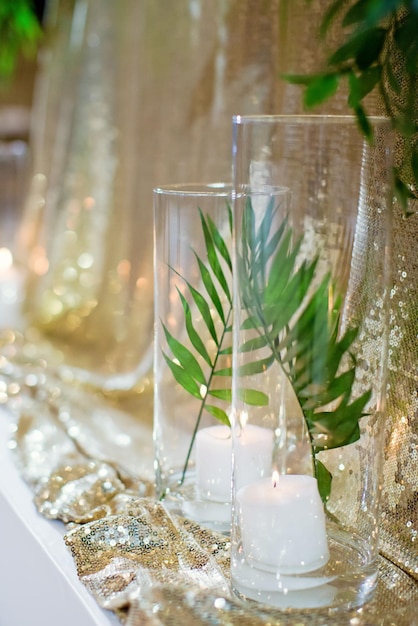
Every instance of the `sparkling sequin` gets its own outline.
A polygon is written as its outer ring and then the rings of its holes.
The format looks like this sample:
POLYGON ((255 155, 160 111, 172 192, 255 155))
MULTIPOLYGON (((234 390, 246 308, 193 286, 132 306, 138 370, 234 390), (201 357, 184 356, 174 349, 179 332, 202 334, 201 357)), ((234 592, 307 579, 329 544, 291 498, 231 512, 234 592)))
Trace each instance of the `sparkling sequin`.
MULTIPOLYGON (((168 514, 163 505, 149 497, 138 497, 138 489, 132 489, 132 480, 128 475, 125 483, 116 465, 86 457, 81 451, 74 455, 74 442, 48 413, 42 412, 29 418, 27 414, 14 434, 22 467, 29 458, 32 447, 36 449, 39 466, 30 465, 36 504, 44 515, 70 522, 64 539, 73 556, 79 577, 102 607, 113 610, 128 626, 139 626, 158 617, 157 624, 190 626, 218 624, 222 626, 328 626, 329 616, 320 612, 285 615, 265 606, 244 603, 233 595, 230 586, 230 537, 215 533, 188 519, 168 514), (45 458, 52 441, 56 450, 54 468, 45 466, 45 458)), ((334 617, 332 623, 336 626, 376 626, 388 614, 397 626, 411 626, 415 608, 418 604, 418 587, 416 581, 381 556, 379 581, 375 599, 362 609, 334 617)), ((414 523, 411 515, 404 524, 405 532, 412 534, 414 523)))
MULTIPOLYGON (((348 614, 331 616, 311 615, 289 616, 243 605, 227 593, 219 592, 218 583, 201 585, 200 568, 195 569, 196 578, 183 579, 182 572, 164 567, 167 560, 162 547, 158 558, 145 567, 150 541, 161 536, 160 525, 174 525, 178 564, 180 554, 189 556, 188 537, 197 543, 199 554, 206 554, 205 563, 216 564, 211 572, 222 581, 228 581, 229 550, 227 538, 216 536, 188 520, 156 518, 156 531, 147 533, 143 500, 137 495, 153 492, 146 480, 139 482, 133 462, 127 466, 127 454, 118 455, 115 448, 110 456, 104 453, 110 447, 93 445, 94 439, 102 445, 106 438, 106 427, 97 428, 92 436, 94 420, 89 413, 90 425, 72 401, 66 409, 58 399, 61 385, 53 387, 42 372, 47 362, 54 363, 55 354, 40 354, 36 344, 14 332, 2 337, 1 375, 5 377, 0 390, 0 403, 18 404, 19 425, 14 442, 21 473, 31 486, 46 485, 52 478, 54 470, 61 476, 59 467, 81 467, 86 463, 86 472, 94 472, 87 460, 92 457, 98 464, 111 458, 117 468, 116 477, 125 487, 106 502, 109 520, 105 525, 102 519, 85 523, 67 534, 67 541, 77 564, 83 572, 82 580, 101 606, 114 610, 126 626, 147 624, 171 626, 205 624, 252 626, 329 626, 415 626, 418 622, 418 540, 418 480, 416 448, 418 441, 418 371, 417 367, 418 291, 418 215, 403 220, 402 212, 395 207, 394 232, 395 238, 393 283, 390 316, 392 330, 389 349, 390 374, 386 425, 384 471, 382 497, 381 550, 378 590, 374 600, 362 609, 348 614), (22 361, 37 367, 35 372, 25 373, 9 361, 17 354, 22 361), (37 441, 30 438, 31 428, 37 428, 43 435, 37 441), (81 427, 69 438, 69 427, 74 419, 81 427), (51 402, 62 409, 59 419, 51 408, 51 402), (23 408, 16 382, 19 378, 24 401, 23 408), (135 542, 142 532, 142 546, 135 542), (139 534, 128 534, 135 526, 139 534), (37 396, 32 403, 29 391, 37 396), (113 535, 115 546, 108 545, 113 535)), ((301 72, 315 63, 316 47, 298 45, 287 51, 290 61, 301 72)), ((303 2, 300 13, 296 2, 288 3, 293 27, 289 41, 296 43, 306 27, 306 7, 303 2)), ((59 509, 44 493, 43 503, 53 517, 80 513, 61 500, 59 509)), ((309 37, 316 31, 314 25, 323 14, 324 3, 310 2, 309 37)), ((140 424, 135 424, 130 431, 132 447, 138 459, 142 452, 142 431, 139 437, 140 424)), ((286 100, 286 105, 296 112, 300 106, 300 93, 286 100)), ((123 441, 128 429, 115 419, 113 433, 119 433, 123 441)), ((332 112, 346 112, 345 104, 334 97, 332 112)), ((74 267, 62 268, 65 281, 74 281, 74 267)), ((200 2, 190 2, 190 11, 201 11, 200 2)), ((369 315, 371 324, 376 321, 375 311, 369 315)), ((96 488, 84 499, 87 505, 96 488)), ((81 285, 90 294, 88 284, 81 285)))

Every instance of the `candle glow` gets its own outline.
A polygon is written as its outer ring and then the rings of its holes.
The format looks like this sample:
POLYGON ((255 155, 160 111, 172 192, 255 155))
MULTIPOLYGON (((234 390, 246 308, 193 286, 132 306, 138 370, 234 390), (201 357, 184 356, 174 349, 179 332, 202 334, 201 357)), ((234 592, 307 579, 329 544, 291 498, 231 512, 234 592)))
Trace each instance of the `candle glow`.
POLYGON ((279 474, 276 469, 273 473, 272 478, 273 486, 275 489, 279 480, 279 474))
MULTIPOLYGON (((231 502, 232 447, 231 429, 224 424, 201 429, 196 435, 196 480, 198 491, 203 498, 220 502, 231 502)), ((263 477, 270 473, 273 444, 273 439, 271 430, 252 425, 248 425, 242 431, 241 436, 237 439, 235 453, 240 459, 240 465, 242 472, 237 475, 237 483, 240 487, 263 477)))
POLYGON ((237 496, 239 523, 243 548, 247 561, 256 567, 268 571, 276 571, 282 573, 293 574, 313 571, 328 563, 329 553, 326 535, 324 510, 318 491, 316 479, 310 476, 298 475, 280 475, 275 471, 272 477, 254 482, 245 486, 238 491, 237 496))

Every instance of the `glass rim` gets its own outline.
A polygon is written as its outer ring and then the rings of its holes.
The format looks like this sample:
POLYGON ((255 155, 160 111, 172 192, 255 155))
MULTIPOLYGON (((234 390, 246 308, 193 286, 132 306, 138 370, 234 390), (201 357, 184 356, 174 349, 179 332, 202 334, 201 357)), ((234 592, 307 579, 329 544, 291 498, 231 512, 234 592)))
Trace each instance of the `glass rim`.
MULTIPOLYGON (((290 123, 304 123, 309 122, 313 124, 318 124, 322 123, 329 124, 351 124, 358 127, 358 120, 355 115, 331 114, 311 114, 301 113, 299 114, 276 114, 246 115, 233 115, 232 120, 234 125, 242 125, 257 122, 274 123, 286 121, 290 123)), ((386 116, 375 115, 367 117, 372 125, 382 126, 385 125, 391 125, 391 119, 386 116)))
POLYGON ((199 182, 190 182, 186 183, 176 183, 156 186, 153 190, 154 195, 172 195, 176 196, 181 195, 195 197, 213 196, 228 197, 232 195, 234 187, 232 182, 211 182, 207 183, 199 182))
POLYGON ((225 197, 232 201, 240 199, 244 197, 287 196, 291 194, 291 190, 284 185, 274 184, 263 184, 258 187, 254 187, 247 183, 235 185, 232 183, 177 183, 175 184, 158 186, 153 189, 154 196, 178 196, 182 196, 191 198, 196 197, 225 197))

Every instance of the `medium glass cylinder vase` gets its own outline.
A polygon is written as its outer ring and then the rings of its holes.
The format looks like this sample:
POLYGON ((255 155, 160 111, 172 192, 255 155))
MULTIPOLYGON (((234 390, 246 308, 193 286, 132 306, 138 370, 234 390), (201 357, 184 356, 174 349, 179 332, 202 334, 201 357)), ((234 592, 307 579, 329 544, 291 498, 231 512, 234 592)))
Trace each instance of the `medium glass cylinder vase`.
POLYGON ((231 459, 232 451, 229 415, 231 393, 232 315, 231 237, 232 233, 231 186, 222 184, 190 184, 161 187, 154 190, 154 274, 155 278, 154 431, 157 494, 170 508, 202 522, 222 529, 230 527, 231 491, 231 459))
POLYGON ((241 596, 286 609, 326 607, 335 609, 361 605, 373 592, 377 575, 379 504, 383 442, 382 432, 387 360, 390 249, 391 131, 386 119, 373 119, 373 139, 364 140, 351 117, 327 116, 234 117, 234 212, 235 234, 233 392, 233 501, 231 562, 233 589, 241 596), (256 426, 270 431, 273 443, 267 475, 242 485, 246 469, 242 453, 248 428, 256 426), (287 188, 291 203, 277 202, 271 191, 277 186, 287 188), (244 401, 248 392, 261 394, 264 399, 257 407, 244 401))

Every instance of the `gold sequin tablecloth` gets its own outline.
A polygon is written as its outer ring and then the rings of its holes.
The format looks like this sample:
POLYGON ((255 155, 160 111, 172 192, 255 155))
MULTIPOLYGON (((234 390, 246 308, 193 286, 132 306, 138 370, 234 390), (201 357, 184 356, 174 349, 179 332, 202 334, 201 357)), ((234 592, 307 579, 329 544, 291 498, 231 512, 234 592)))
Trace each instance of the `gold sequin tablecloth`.
POLYGON ((117 409, 108 406, 91 394, 50 384, 15 397, 10 406, 16 416, 14 433, 9 445, 14 450, 16 462, 22 477, 33 490, 35 507, 47 518, 61 520, 66 526, 64 540, 73 557, 78 576, 102 608, 112 610, 122 623, 131 626, 211 625, 296 626, 418 626, 418 581, 382 555, 377 591, 373 600, 360 609, 331 615, 323 609, 283 612, 254 604, 244 604, 231 593, 229 575, 229 540, 186 519, 167 514, 162 504, 153 500, 151 425, 137 422, 117 409))

